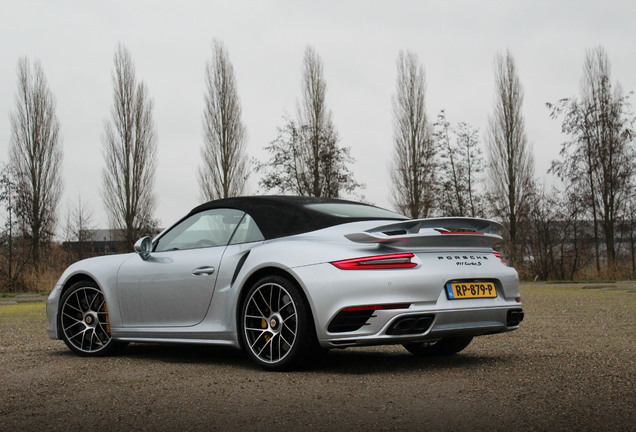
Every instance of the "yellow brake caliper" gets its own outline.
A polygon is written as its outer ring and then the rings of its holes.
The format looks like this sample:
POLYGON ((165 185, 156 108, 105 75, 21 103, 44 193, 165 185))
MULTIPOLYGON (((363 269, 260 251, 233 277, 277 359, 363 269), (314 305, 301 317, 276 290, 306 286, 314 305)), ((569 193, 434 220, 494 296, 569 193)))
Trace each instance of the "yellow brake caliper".
POLYGON ((105 320, 107 324, 105 325, 105 329, 109 337, 111 336, 111 331, 109 321, 109 319, 107 306, 104 302, 104 311, 106 314, 105 320))
MULTIPOLYGON (((267 323, 266 319, 262 318, 261 326, 263 329, 267 328, 267 323)), ((271 335, 265 333, 264 338, 267 341, 265 342, 269 342, 271 335)))

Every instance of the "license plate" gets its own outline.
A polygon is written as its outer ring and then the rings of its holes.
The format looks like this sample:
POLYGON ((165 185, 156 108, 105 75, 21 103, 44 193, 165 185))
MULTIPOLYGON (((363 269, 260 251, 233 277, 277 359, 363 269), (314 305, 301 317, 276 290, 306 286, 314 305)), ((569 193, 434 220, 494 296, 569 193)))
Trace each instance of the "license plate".
POLYGON ((495 298, 497 295, 494 283, 490 282, 454 282, 445 284, 449 300, 461 299, 484 298, 495 298))

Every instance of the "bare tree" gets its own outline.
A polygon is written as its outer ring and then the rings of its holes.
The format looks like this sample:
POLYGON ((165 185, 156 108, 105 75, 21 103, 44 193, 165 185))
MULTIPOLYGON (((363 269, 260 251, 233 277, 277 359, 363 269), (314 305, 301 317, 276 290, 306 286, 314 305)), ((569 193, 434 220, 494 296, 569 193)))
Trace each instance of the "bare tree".
POLYGON ((124 230, 124 240, 131 246, 139 235, 150 232, 155 222, 151 217, 156 203, 153 194, 156 160, 156 147, 154 123, 152 116, 153 104, 147 93, 146 87, 143 82, 136 83, 135 70, 129 51, 120 43, 114 56, 113 89, 113 104, 110 121, 105 121, 105 131, 102 139, 105 164, 103 179, 102 195, 112 228, 124 230))
POLYGON ((0 202, 4 209, 5 220, 0 232, 0 280, 2 284, 2 291, 14 292, 25 287, 24 274, 31 261, 31 251, 24 235, 28 230, 25 216, 29 210, 30 203, 29 196, 26 190, 26 182, 20 180, 12 166, 3 166, 0 172, 0 202))
POLYGON ((610 72, 610 64, 605 50, 600 46, 587 52, 581 81, 580 98, 563 99, 556 104, 547 104, 553 118, 563 117, 562 132, 570 136, 570 140, 562 144, 560 159, 553 162, 551 170, 568 183, 576 183, 584 193, 583 197, 588 204, 589 212, 594 222, 594 232, 596 251, 596 268, 600 272, 599 229, 599 222, 603 230, 608 261, 613 267, 616 259, 616 225, 621 216, 624 204, 633 194, 633 179, 636 168, 634 164, 635 157, 633 120, 629 114, 630 110, 629 95, 625 96, 619 84, 612 88, 610 72))
POLYGON ((591 259, 590 248, 591 241, 582 218, 584 211, 578 192, 572 190, 560 191, 553 187, 549 192, 544 190, 536 193, 533 197, 533 202, 530 207, 527 234, 527 243, 532 259, 528 262, 528 266, 536 276, 544 280, 551 279, 573 279, 576 272, 588 264, 591 259))
POLYGON ((203 166, 199 168, 198 177, 202 196, 204 200, 210 200, 241 195, 245 193, 248 171, 247 158, 245 154, 246 140, 246 129, 241 120, 241 107, 233 67, 230 61, 228 52, 222 42, 215 40, 212 46, 213 53, 212 58, 206 65, 206 81, 207 91, 205 95, 205 105, 203 118, 204 140, 204 145, 202 149, 203 166))
POLYGON ((65 234, 66 240, 72 242, 77 242, 77 259, 84 259, 86 251, 85 249, 86 243, 95 240, 91 237, 90 232, 94 227, 93 222, 93 213, 92 208, 87 201, 83 199, 80 194, 76 204, 68 204, 66 215, 65 234))
POLYGON ((508 50, 505 55, 498 54, 495 58, 494 67, 496 92, 493 113, 489 120, 489 129, 487 139, 489 181, 488 186, 490 201, 496 214, 502 217, 509 234, 507 248, 513 265, 522 261, 519 253, 522 240, 520 227, 527 218, 530 200, 534 190, 534 162, 531 150, 526 137, 524 119, 522 114, 523 92, 514 59, 508 50))
POLYGON ((325 106, 326 83, 323 76, 323 68, 321 58, 311 46, 305 50, 302 84, 302 100, 298 108, 297 120, 286 118, 286 125, 278 129, 278 137, 265 149, 272 155, 268 161, 258 165, 258 170, 264 174, 259 184, 266 190, 278 190, 283 193, 290 192, 302 195, 336 198, 343 193, 349 193, 363 186, 354 180, 349 164, 354 162, 347 147, 338 146, 339 138, 332 121, 331 113, 325 106))
MULTIPOLYGON (((331 116, 331 112, 327 110, 325 103, 326 83, 323 77, 323 66, 320 57, 312 47, 307 47, 305 51, 302 81, 302 99, 298 116, 299 123, 305 126, 307 137, 305 141, 306 163, 309 173, 306 177, 311 180, 307 185, 311 194, 315 196, 332 195, 329 191, 330 176, 328 171, 321 177, 321 153, 323 149, 335 145, 335 140, 328 137, 335 135, 331 116), (327 193, 323 195, 323 189, 327 189, 327 193), (321 183, 326 184, 323 188, 321 183)), ((327 160, 327 169, 331 161, 327 160)))
POLYGON ((435 190, 435 157, 436 153, 431 134, 431 129, 426 112, 425 97, 426 86, 424 70, 415 53, 400 51, 397 62, 397 78, 396 93, 393 98, 394 148, 393 162, 391 168, 391 176, 394 190, 392 199, 394 205, 397 210, 413 218, 427 217, 431 211, 434 204, 435 190))
POLYGON ((627 204, 627 208, 624 223, 624 230, 627 232, 629 244, 629 253, 631 260, 631 277, 636 279, 636 208, 636 194, 631 196, 627 204))
POLYGON ((484 164, 481 150, 479 146, 479 137, 477 129, 464 122, 460 122, 456 127, 452 127, 446 117, 444 109, 439 114, 435 126, 435 137, 439 148, 443 150, 440 159, 440 183, 442 199, 439 200, 439 207, 442 213, 447 216, 483 216, 483 200, 478 188, 479 176, 484 170, 484 164))
POLYGON ((22 57, 18 63, 18 87, 15 110, 10 113, 11 128, 10 163, 19 183, 26 186, 20 190, 25 194, 24 198, 27 203, 26 211, 23 215, 29 231, 25 233, 31 239, 31 256, 34 264, 38 265, 43 244, 47 242, 54 233, 56 218, 56 207, 63 188, 62 184, 61 169, 63 155, 59 133, 60 125, 55 112, 56 102, 39 61, 35 61, 32 68, 28 59, 22 57))

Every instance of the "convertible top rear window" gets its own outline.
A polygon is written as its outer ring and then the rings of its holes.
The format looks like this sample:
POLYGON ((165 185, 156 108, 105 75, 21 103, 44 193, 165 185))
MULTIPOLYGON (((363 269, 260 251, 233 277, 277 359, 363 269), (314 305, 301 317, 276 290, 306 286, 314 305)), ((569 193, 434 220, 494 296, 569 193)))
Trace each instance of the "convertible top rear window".
POLYGON ((402 219, 406 219, 406 217, 384 209, 372 206, 360 204, 338 203, 318 203, 314 204, 309 204, 305 205, 306 208, 330 215, 343 218, 353 218, 402 219))

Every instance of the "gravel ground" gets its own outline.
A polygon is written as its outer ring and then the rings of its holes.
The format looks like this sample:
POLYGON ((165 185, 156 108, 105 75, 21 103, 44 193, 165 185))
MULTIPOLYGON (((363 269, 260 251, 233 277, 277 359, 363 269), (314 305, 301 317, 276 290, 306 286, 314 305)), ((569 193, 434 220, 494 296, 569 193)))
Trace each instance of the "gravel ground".
POLYGON ((363 348, 332 351, 323 364, 313 370, 293 373, 267 373, 258 369, 239 351, 216 347, 131 344, 119 357, 87 359, 72 355, 62 342, 47 339, 43 303, 0 305, 0 431, 61 430, 255 430, 516 430, 551 430, 636 431, 635 389, 636 355, 636 296, 634 282, 599 286, 530 284, 521 286, 526 319, 518 332, 476 338, 463 353, 449 358, 429 359, 415 358, 400 346, 363 348))

